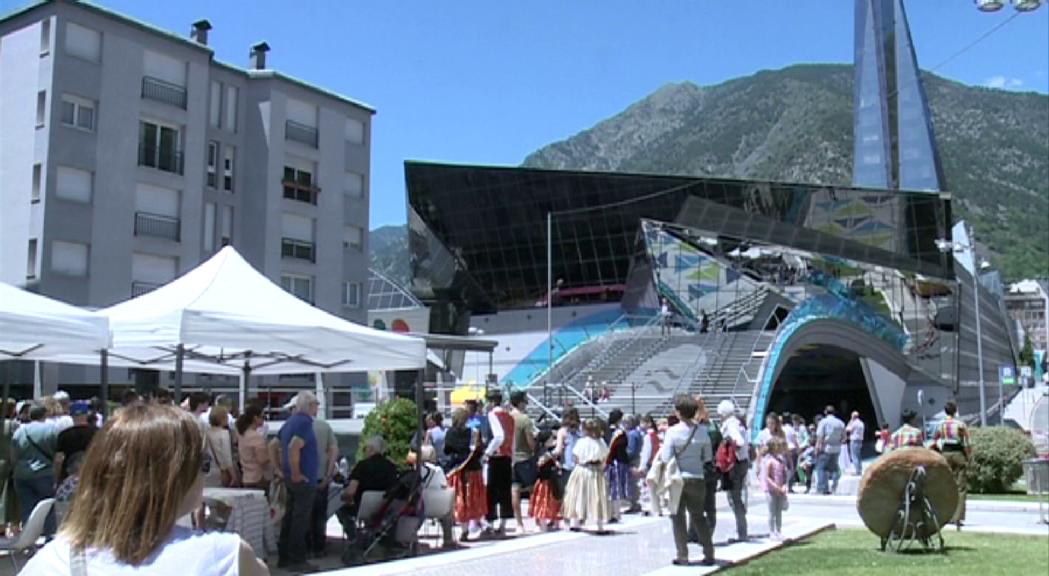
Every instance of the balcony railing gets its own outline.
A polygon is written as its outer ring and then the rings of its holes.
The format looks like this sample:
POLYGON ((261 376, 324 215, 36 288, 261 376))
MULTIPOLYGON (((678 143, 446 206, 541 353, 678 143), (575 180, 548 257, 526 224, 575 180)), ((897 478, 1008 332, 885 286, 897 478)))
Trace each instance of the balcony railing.
POLYGON ((284 198, 311 204, 316 205, 318 196, 320 191, 320 187, 310 186, 305 186, 292 181, 282 181, 283 193, 284 198))
POLYGON ((311 242, 307 242, 286 238, 282 238, 282 257, 295 258, 315 262, 315 244, 311 242))
POLYGON ((141 166, 146 166, 158 169, 164 171, 179 174, 183 174, 183 154, 179 151, 153 145, 140 145, 139 150, 138 164, 141 166))
POLYGON ((172 240, 176 242, 180 242, 180 219, 146 212, 135 212, 134 234, 137 236, 150 236, 172 240))
POLYGON ((144 76, 142 80, 142 98, 148 99, 168 104, 185 110, 187 106, 187 93, 186 88, 181 86, 148 76, 144 76))
POLYGON ((162 284, 139 281, 132 281, 132 297, 136 297, 152 291, 162 286, 162 284))
POLYGON ((287 119, 285 129, 285 139, 298 142, 314 148, 318 147, 318 133, 317 128, 309 126, 289 120, 287 119))

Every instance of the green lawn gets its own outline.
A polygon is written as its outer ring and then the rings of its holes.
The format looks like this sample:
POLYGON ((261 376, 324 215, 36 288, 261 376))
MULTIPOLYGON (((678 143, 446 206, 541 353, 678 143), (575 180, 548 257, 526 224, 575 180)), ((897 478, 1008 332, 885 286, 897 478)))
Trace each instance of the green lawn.
POLYGON ((989 494, 977 494, 970 493, 967 500, 989 500, 1027 502, 1036 504, 1040 498, 1044 503, 1048 501, 1045 496, 1031 495, 1023 493, 989 494))
POLYGON ((808 576, 936 576, 943 575, 956 576, 967 575, 990 576, 1044 576, 1049 573, 1049 538, 1044 537, 958 533, 952 530, 944 532, 946 554, 913 552, 898 554, 880 552, 878 538, 867 530, 828 530, 808 540, 793 544, 742 566, 725 571, 726 576, 782 576, 786 574, 804 574, 808 576))

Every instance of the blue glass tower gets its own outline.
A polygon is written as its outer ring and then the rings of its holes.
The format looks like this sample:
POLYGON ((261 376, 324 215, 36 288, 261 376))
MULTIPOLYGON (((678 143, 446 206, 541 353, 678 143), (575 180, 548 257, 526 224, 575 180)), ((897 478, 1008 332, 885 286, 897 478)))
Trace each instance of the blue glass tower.
POLYGON ((923 191, 939 191, 946 188, 933 132, 931 118, 913 46, 902 0, 855 0, 854 133, 853 182, 854 186, 923 191))

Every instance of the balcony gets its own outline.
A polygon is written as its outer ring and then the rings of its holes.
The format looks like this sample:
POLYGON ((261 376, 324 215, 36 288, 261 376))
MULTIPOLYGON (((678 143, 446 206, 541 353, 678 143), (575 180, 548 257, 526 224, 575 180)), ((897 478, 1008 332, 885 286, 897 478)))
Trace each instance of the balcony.
POLYGON ((132 281, 132 287, 131 294, 133 298, 150 292, 162 286, 162 284, 139 281, 132 281))
POLYGON ((315 262, 315 244, 311 242, 306 242, 298 240, 286 238, 282 238, 282 257, 299 259, 311 262, 315 262))
POLYGON ((321 191, 319 187, 305 185, 289 180, 282 181, 283 193, 284 198, 314 205, 316 205, 319 193, 321 191))
POLYGON ((142 80, 142 98, 157 101, 177 107, 184 110, 187 108, 187 92, 184 87, 155 78, 147 76, 144 76, 142 80))
POLYGON ((297 142, 314 148, 318 148, 318 133, 317 128, 312 127, 289 120, 287 120, 285 126, 285 139, 297 142))
POLYGON ((138 156, 138 165, 155 168, 159 170, 182 175, 183 171, 183 156, 180 151, 153 145, 140 145, 138 156))
POLYGON ((180 242, 180 219, 146 212, 135 212, 134 232, 135 236, 147 236, 161 238, 171 240, 176 242, 180 242))

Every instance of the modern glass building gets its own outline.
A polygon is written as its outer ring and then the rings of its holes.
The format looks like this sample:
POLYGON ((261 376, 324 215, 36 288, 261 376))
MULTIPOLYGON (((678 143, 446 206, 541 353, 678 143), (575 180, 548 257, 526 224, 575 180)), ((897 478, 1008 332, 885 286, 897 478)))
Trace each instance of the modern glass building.
POLYGON ((532 306, 545 300, 547 288, 547 213, 552 213, 553 280, 562 295, 573 290, 582 297, 615 300, 625 287, 643 218, 710 231, 724 237, 726 243, 766 242, 944 279, 953 278, 952 261, 936 248, 936 239, 950 239, 950 196, 924 193, 905 194, 884 190, 658 175, 562 171, 406 162, 413 294, 433 306, 433 331, 463 332, 462 315, 532 306))

